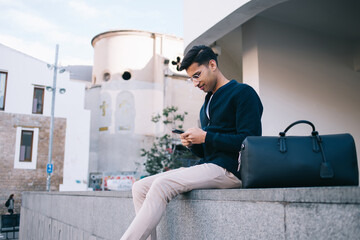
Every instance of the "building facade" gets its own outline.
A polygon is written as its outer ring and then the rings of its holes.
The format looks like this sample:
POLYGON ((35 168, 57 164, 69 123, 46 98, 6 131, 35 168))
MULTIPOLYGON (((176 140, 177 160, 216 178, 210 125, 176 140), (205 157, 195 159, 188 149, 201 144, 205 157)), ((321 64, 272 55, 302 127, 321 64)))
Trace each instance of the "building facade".
MULTIPOLYGON (((302 119, 309 120, 314 123, 320 134, 349 133, 354 137, 357 149, 360 149, 360 112, 358 108, 360 101, 360 50, 360 5, 359 1, 323 0, 268 0, 258 1, 246 0, 242 1, 232 0, 224 2, 214 1, 195 1, 185 0, 185 27, 185 41, 186 51, 190 49, 193 45, 204 44, 211 46, 219 53, 219 64, 225 75, 252 86, 259 94, 264 106, 263 121, 263 135, 269 135, 276 136, 294 121, 302 119), (192 14, 192 9, 200 7, 203 9, 196 14, 192 14)), ((311 129, 307 126, 297 126, 288 134, 310 135, 311 129)))
POLYGON ((179 108, 179 112, 187 112, 184 128, 198 125, 198 114, 203 101, 203 93, 187 82, 185 72, 176 71, 177 63, 182 59, 183 45, 183 40, 174 36, 135 30, 120 30, 101 33, 93 38, 92 43, 94 50, 94 61, 92 77, 92 82, 89 86, 86 93, 86 108, 91 110, 91 137, 89 170, 91 174, 109 172, 143 172, 143 160, 140 155, 141 149, 151 146, 155 137, 167 131, 162 124, 155 124, 151 122, 151 116, 161 112, 166 106, 175 106, 179 108))
MULTIPOLYGON (((49 140, 51 105, 51 97, 52 93, 46 90, 47 86, 52 86, 53 71, 48 68, 46 63, 0 44, 0 120, 0 201, 4 203, 10 194, 15 194, 15 212, 19 212, 22 191, 44 191, 46 186, 49 140)), ((83 102, 79 101, 79 95, 83 100, 85 88, 84 83, 69 81, 69 71, 58 75, 58 89, 62 88, 66 89, 66 94, 56 94, 52 164, 54 164, 51 185, 51 190, 68 189, 87 189, 87 178, 89 135, 89 126, 90 116, 89 112, 83 109, 83 102)), ((1 213, 6 212, 5 206, 1 205, 1 213)))

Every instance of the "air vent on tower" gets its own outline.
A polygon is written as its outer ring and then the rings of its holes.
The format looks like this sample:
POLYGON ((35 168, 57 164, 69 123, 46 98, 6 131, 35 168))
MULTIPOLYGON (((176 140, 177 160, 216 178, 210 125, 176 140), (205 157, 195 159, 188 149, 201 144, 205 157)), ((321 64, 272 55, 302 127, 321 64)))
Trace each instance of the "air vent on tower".
POLYGON ((123 79, 126 80, 130 80, 131 76, 131 73, 127 71, 125 71, 122 76, 123 79))

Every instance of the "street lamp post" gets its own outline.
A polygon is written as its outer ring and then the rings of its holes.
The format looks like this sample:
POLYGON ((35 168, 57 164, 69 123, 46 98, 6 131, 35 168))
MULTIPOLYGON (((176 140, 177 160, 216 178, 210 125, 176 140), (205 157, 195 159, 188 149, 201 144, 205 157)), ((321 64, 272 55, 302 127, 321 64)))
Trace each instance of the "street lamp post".
MULTIPOLYGON (((50 191, 51 178, 51 174, 53 169, 52 164, 52 150, 53 140, 54 120, 55 103, 56 89, 57 73, 58 69, 58 56, 59 46, 58 44, 56 45, 55 62, 53 66, 52 66, 48 64, 48 66, 51 70, 53 67, 53 85, 51 88, 50 86, 46 87, 47 90, 52 91, 52 99, 51 110, 50 131, 49 144, 48 157, 47 174, 46 191, 50 191)), ((60 89, 60 93, 65 93, 65 89, 61 88, 63 89, 60 89)), ((66 70, 64 69, 60 69, 60 73, 64 72, 66 70)))

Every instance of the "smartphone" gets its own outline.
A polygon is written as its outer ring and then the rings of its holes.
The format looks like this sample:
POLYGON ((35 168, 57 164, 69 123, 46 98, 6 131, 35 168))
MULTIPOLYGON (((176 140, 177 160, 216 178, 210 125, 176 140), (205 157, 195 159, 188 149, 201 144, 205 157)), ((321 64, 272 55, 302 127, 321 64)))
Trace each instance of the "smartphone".
POLYGON ((176 129, 173 129, 172 132, 177 134, 181 134, 185 132, 184 131, 176 129))

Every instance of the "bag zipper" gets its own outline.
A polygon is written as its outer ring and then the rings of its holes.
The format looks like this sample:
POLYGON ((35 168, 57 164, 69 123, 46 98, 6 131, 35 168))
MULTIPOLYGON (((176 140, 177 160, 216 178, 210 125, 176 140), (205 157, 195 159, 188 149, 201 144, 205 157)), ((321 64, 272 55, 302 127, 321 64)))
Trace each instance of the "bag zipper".
POLYGON ((239 153, 238 162, 238 167, 237 172, 241 171, 240 170, 241 164, 241 158, 242 152, 245 148, 245 146, 243 143, 241 146, 241 149, 239 153))

